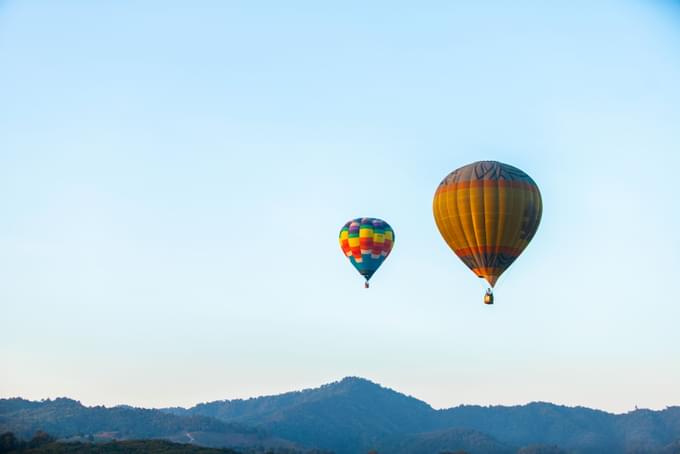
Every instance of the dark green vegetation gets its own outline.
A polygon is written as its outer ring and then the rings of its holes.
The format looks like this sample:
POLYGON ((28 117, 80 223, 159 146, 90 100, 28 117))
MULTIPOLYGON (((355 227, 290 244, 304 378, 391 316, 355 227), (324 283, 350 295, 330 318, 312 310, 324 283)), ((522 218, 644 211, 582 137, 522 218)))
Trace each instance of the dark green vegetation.
POLYGON ((165 440, 135 440, 111 441, 103 443, 63 441, 58 441, 44 432, 38 432, 31 440, 25 441, 18 439, 11 433, 0 434, 0 454, 11 453, 36 454, 40 453, 47 454, 100 454, 119 453, 132 454, 136 453, 171 454, 303 454, 299 451, 283 448, 267 449, 257 448, 238 451, 226 448, 209 448, 183 443, 175 443, 165 440))
POLYGON ((239 454, 238 452, 228 449, 215 449, 174 443, 163 440, 142 440, 116 441, 99 444, 76 442, 56 442, 54 438, 44 433, 40 432, 29 441, 17 440, 11 432, 0 435, 0 453, 24 453, 28 454, 39 453, 61 454, 110 453, 152 453, 175 454, 189 453, 202 454, 239 454))
POLYGON ((269 454, 292 454, 299 453, 299 451, 282 450, 259 450, 237 451, 230 449, 209 448, 187 444, 174 443, 166 440, 138 440, 112 441, 104 443, 80 442, 59 442, 44 432, 39 432, 29 441, 18 440, 11 432, 0 435, 0 454, 9 453, 42 454, 99 454, 120 453, 131 454, 135 453, 180 454, 254 454, 258 453, 269 454))
POLYGON ((567 407, 544 403, 533 403, 521 406, 464 406, 436 411, 423 402, 359 378, 347 379, 314 389, 246 400, 220 401, 202 404, 189 409, 144 410, 127 407, 85 407, 69 399, 35 402, 18 399, 0 400, 0 432, 11 431, 26 439, 38 430, 43 430, 61 439, 96 440, 158 438, 213 447, 308 450, 314 448, 342 454, 366 453, 373 449, 382 454, 435 454, 443 452, 549 454, 574 453, 643 453, 680 454, 680 407, 672 407, 662 411, 640 410, 620 415, 579 407, 567 407))
POLYGON ((397 452, 404 454, 439 453, 445 449, 456 448, 465 453, 484 454, 514 454, 517 449, 500 442, 492 437, 477 431, 453 428, 444 430, 414 434, 403 436, 396 436, 381 443, 379 451, 387 453, 397 452))

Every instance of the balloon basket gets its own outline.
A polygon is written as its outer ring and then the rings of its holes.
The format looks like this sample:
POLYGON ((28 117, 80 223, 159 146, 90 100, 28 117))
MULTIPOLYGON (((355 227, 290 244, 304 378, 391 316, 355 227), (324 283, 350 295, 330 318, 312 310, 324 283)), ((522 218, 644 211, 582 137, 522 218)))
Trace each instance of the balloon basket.
POLYGON ((493 305, 494 303, 494 296, 492 291, 490 290, 492 289, 488 289, 484 296, 484 298, 483 300, 485 305, 493 305))

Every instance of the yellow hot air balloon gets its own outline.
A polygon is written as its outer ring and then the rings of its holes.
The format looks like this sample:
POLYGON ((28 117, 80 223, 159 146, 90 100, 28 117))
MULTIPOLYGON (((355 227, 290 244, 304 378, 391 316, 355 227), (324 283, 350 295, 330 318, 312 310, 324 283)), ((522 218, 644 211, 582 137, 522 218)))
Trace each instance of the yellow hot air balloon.
MULTIPOLYGON (((542 211, 542 201, 538 186, 526 173, 512 166, 494 161, 479 161, 457 169, 444 178, 437 189, 433 201, 434 218, 441 235, 452 250, 478 277, 484 278, 493 288, 501 275, 519 256, 534 236, 540 222, 542 211)), ((483 299, 486 304, 493 304, 493 295, 490 288, 483 299)))

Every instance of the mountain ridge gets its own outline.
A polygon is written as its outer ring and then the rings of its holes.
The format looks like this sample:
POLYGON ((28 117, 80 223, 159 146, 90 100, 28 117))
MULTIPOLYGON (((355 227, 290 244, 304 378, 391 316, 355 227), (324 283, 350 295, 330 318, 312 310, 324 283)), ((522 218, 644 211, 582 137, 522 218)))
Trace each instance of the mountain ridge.
MULTIPOLYGON (((487 405, 464 403, 448 407, 436 408, 427 402, 419 398, 409 394, 403 393, 394 389, 380 384, 369 379, 357 376, 346 376, 344 378, 315 387, 305 388, 298 390, 284 392, 277 394, 267 394, 245 398, 219 399, 197 403, 189 407, 176 406, 170 407, 132 407, 135 408, 147 408, 170 412, 176 410, 185 411, 209 404, 245 402, 262 399, 275 398, 309 392, 319 391, 349 382, 355 382, 365 383, 387 391, 392 391, 403 396, 417 400, 423 403, 435 411, 446 411, 466 407, 470 407, 486 409, 495 409, 512 408, 539 405, 546 405, 557 407, 572 409, 582 409, 589 410, 616 416, 625 415, 636 412, 648 411, 657 412, 675 408, 680 408, 680 405, 669 405, 662 409, 641 408, 637 408, 621 412, 617 412, 580 405, 571 405, 540 400, 530 401, 524 403, 508 404, 489 404, 487 405)), ((116 406, 126 405, 120 404, 116 406)))
POLYGON ((274 395, 199 403, 190 408, 175 407, 156 409, 145 409, 119 405, 115 407, 86 407, 76 401, 64 398, 40 402, 22 400, 0 399, 0 431, 12 429, 25 436, 31 429, 58 428, 56 435, 65 437, 75 432, 91 433, 93 429, 110 432, 123 438, 138 435, 217 447, 236 447, 256 444, 303 449, 319 449, 338 454, 354 454, 376 449, 397 454, 444 452, 464 449, 470 453, 513 452, 538 452, 542 449, 562 449, 572 453, 631 452, 655 453, 680 444, 680 407, 668 407, 663 410, 639 410, 618 414, 580 406, 572 407, 544 402, 533 402, 523 405, 462 405, 445 409, 435 409, 421 400, 359 377, 347 378, 318 387, 274 395), (126 419, 138 422, 136 426, 126 419))

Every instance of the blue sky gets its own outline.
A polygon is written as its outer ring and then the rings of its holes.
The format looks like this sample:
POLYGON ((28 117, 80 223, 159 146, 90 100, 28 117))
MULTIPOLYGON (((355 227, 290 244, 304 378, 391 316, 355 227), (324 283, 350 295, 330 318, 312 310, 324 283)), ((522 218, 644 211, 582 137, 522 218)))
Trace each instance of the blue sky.
POLYGON ((465 403, 512 404, 541 400, 619 411, 680 405, 680 305, 674 287, 680 276, 677 170, 680 164, 680 8, 674 3, 646 1, 512 2, 345 3, 335 6, 309 2, 150 2, 22 1, 0 1, 0 357, 0 396, 74 397, 88 404, 166 406, 282 392, 358 374, 422 399, 439 408, 465 403), (544 219, 532 244, 498 283, 494 308, 482 305, 483 286, 446 246, 435 227, 430 206, 436 185, 450 170, 479 159, 496 159, 526 170, 542 188, 544 219), (359 215, 385 218, 397 232, 395 248, 367 290, 338 247, 337 234, 344 222, 359 215))

